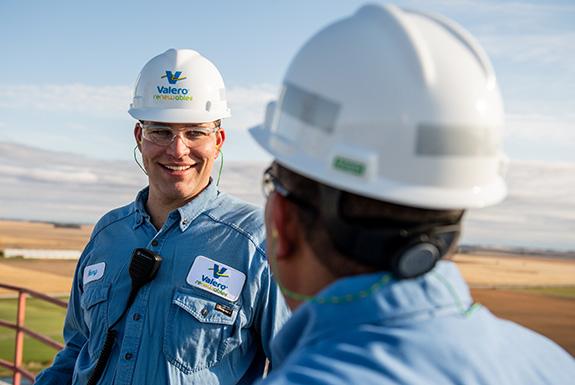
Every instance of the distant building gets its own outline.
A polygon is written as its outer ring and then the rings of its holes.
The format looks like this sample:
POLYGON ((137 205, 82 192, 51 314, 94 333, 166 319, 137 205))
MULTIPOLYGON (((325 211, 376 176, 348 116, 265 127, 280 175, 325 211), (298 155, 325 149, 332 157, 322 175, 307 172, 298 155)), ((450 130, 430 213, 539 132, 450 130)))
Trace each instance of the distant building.
POLYGON ((81 229, 82 225, 81 224, 73 223, 52 223, 53 227, 56 228, 60 228, 77 229, 81 229))
POLYGON ((59 259, 76 260, 80 258, 81 252, 80 250, 64 250, 42 249, 21 249, 7 248, 2 250, 1 249, 4 258, 13 258, 36 259, 59 259))

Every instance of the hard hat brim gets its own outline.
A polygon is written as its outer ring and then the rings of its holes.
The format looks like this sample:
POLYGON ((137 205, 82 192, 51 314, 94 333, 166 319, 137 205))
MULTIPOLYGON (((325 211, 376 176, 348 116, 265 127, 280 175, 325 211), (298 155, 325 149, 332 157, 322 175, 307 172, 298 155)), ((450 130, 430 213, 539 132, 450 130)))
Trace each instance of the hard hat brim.
POLYGON ((262 124, 251 128, 249 132, 253 139, 279 163, 293 171, 316 181, 347 192, 379 200, 401 205, 420 208, 441 210, 452 209, 469 209, 480 208, 496 204, 503 200, 507 194, 507 189, 504 180, 500 177, 492 184, 480 187, 455 189, 454 187, 420 186, 400 182, 383 178, 374 173, 373 177, 362 178, 351 175, 344 175, 331 168, 331 160, 322 163, 316 159, 311 159, 308 154, 301 151, 287 140, 272 132, 262 124))
POLYGON ((172 123, 203 123, 231 117, 230 109, 226 111, 217 113, 201 112, 192 111, 184 109, 142 109, 130 108, 128 112, 133 118, 138 120, 159 122, 172 123))

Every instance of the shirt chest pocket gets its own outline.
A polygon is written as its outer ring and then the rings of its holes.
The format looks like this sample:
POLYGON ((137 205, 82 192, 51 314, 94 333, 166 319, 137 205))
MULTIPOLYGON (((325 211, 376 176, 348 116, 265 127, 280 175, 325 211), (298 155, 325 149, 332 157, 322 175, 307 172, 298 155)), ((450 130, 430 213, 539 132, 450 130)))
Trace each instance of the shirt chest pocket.
POLYGON ((238 313, 239 306, 225 301, 219 302, 201 297, 195 292, 180 288, 175 291, 170 307, 164 335, 163 347, 166 358, 181 371, 187 374, 213 366, 226 354, 238 347, 241 342, 238 313))
POLYGON ((80 305, 82 310, 84 321, 90 332, 90 337, 88 341, 89 345, 89 352, 94 353, 99 348, 99 344, 103 342, 109 322, 108 317, 108 303, 110 287, 109 285, 94 284, 88 284, 80 299, 80 305))

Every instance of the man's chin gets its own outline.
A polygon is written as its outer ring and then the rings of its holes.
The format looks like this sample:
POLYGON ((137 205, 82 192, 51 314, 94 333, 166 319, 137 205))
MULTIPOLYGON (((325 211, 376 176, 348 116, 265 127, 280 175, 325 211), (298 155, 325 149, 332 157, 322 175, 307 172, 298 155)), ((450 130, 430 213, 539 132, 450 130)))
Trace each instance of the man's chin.
POLYGON ((191 180, 188 179, 177 183, 174 186, 172 193, 174 197, 178 197, 178 199, 184 200, 188 200, 195 197, 197 195, 207 187, 209 180, 204 183, 203 182, 199 182, 195 179, 191 180))

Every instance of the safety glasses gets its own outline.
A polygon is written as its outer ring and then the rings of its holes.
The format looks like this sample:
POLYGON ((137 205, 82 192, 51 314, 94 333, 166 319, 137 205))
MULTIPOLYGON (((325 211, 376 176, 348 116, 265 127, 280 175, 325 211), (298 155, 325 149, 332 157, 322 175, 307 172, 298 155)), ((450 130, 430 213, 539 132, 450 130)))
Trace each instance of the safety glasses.
POLYGON ((142 129, 142 134, 143 138, 155 144, 162 146, 167 146, 171 144, 177 136, 180 136, 184 144, 188 146, 193 146, 203 142, 213 133, 217 132, 220 128, 219 123, 211 123, 204 125, 186 125, 176 129, 169 126, 154 123, 140 122, 142 129))
POLYGON ((263 194, 267 199, 272 192, 275 192, 294 203, 302 207, 312 211, 316 211, 316 208, 312 205, 304 200, 296 196, 285 188, 281 182, 272 172, 272 165, 264 171, 262 181, 262 190, 263 194))

